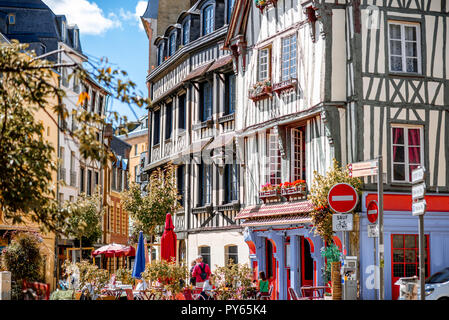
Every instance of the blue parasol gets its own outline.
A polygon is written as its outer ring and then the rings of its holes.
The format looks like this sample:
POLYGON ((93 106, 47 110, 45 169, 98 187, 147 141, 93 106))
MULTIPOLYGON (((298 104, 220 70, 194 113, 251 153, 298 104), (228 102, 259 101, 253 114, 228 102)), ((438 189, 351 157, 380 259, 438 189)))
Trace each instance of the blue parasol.
POLYGON ((144 232, 140 231, 139 238, 135 260, 133 268, 132 277, 137 279, 141 279, 141 274, 145 269, 145 262, 146 264, 145 257, 145 247, 144 242, 143 233, 144 232))

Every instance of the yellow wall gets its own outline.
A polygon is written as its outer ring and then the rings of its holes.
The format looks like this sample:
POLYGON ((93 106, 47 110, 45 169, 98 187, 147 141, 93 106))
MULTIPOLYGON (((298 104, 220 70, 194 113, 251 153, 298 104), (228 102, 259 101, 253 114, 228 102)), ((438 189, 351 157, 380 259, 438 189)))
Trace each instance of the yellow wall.
POLYGON ((140 154, 145 151, 148 151, 148 133, 132 138, 121 137, 122 140, 126 142, 132 146, 130 153, 129 160, 129 183, 134 182, 135 182, 135 166, 140 165, 140 154), (137 144, 138 153, 135 156, 135 145, 137 144))

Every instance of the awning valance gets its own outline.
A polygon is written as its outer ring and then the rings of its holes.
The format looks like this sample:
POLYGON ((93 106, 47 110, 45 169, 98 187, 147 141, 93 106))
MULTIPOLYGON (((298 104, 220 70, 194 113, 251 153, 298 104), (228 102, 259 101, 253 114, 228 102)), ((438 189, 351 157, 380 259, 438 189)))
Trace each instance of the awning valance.
POLYGON ((312 223, 312 218, 308 216, 304 216, 292 215, 294 216, 272 217, 256 219, 250 219, 245 221, 240 225, 243 227, 255 227, 260 226, 283 225, 312 223))

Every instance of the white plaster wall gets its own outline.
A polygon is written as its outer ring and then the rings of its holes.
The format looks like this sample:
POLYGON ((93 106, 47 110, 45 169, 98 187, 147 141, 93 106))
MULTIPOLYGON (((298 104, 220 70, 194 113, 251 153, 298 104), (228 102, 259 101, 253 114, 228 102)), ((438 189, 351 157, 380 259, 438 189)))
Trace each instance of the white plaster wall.
POLYGON ((205 232, 189 235, 187 243, 187 257, 188 266, 198 255, 198 247, 203 246, 210 246, 211 258, 210 257, 211 265, 211 270, 213 273, 217 266, 225 266, 225 246, 230 245, 238 245, 238 263, 243 264, 247 263, 249 266, 249 249, 243 238, 243 233, 236 231, 226 231, 224 232, 205 232))

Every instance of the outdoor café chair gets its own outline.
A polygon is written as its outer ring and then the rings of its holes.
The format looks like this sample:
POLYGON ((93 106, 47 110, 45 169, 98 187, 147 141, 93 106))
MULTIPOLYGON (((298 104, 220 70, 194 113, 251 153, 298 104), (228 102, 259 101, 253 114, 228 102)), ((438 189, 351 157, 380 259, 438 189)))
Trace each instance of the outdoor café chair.
POLYGON ((272 291, 273 293, 273 288, 274 288, 272 284, 269 288, 269 289, 268 293, 262 293, 260 297, 260 300, 269 300, 271 299, 272 291))

